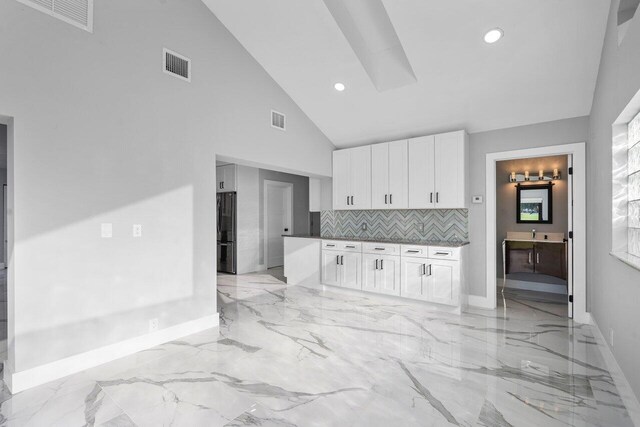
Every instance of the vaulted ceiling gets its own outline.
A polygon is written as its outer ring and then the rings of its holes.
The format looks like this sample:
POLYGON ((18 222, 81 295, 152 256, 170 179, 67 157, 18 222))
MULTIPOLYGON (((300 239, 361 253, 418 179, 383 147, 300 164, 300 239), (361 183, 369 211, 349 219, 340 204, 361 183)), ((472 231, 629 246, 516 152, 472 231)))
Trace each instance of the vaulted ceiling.
POLYGON ((371 24, 361 23, 364 10, 353 16, 358 9, 335 11, 341 4, 328 0, 242 0, 203 0, 218 18, 336 146, 341 147, 463 128, 475 132, 580 116, 589 114, 597 75, 610 2, 605 0, 381 0, 382 7, 369 17, 371 24), (375 28, 385 28, 380 34, 390 35, 390 40, 399 40, 409 66, 402 66, 416 77, 405 78, 401 85, 381 85, 375 79, 376 64, 367 63, 366 48, 392 43, 384 40, 375 40, 375 28), (483 42, 484 33, 495 26, 504 30, 504 38, 493 45, 483 42), (347 89, 340 93, 334 89, 335 82, 342 82, 347 89), (387 19, 395 30, 396 39, 386 25, 387 19), (349 24, 362 30, 354 36, 349 24), (359 37, 366 38, 360 45, 353 42, 359 37), (385 11, 389 19, 378 16, 380 11, 385 11))

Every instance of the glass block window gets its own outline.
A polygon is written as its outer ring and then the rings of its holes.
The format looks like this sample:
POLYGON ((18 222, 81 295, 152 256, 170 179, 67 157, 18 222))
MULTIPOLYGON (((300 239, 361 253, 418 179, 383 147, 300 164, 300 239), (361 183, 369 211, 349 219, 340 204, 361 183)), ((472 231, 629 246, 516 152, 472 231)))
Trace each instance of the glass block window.
POLYGON ((628 216, 627 220, 628 232, 628 252, 632 255, 640 257, 640 113, 628 124, 628 159, 627 163, 628 185, 628 216))

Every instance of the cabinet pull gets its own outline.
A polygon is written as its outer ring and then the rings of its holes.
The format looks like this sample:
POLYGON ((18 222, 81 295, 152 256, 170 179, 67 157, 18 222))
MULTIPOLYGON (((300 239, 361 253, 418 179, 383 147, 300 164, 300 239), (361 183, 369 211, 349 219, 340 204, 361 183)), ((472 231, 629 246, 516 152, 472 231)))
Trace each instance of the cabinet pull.
POLYGON ((536 263, 539 264, 540 262, 540 255, 538 251, 536 254, 536 263))
POLYGON ((422 264, 422 275, 426 275, 426 264, 422 264))
POLYGON ((428 276, 431 276, 432 274, 432 267, 431 263, 428 267, 428 276))
POLYGON ((340 264, 343 265, 344 265, 344 256, 339 257, 341 258, 341 260, 340 264))
POLYGON ((393 204, 392 199, 392 194, 390 194, 389 197, 390 204, 393 204))
POLYGON ((385 194, 385 204, 389 204, 387 202, 388 196, 389 195, 385 194))
POLYGON ((375 269, 378 270, 378 261, 380 260, 376 259, 375 262, 375 269))
POLYGON ((354 196, 351 196, 351 204, 353 207, 354 203, 354 196))
POLYGON ((420 251, 418 250, 407 250, 407 253, 420 253, 420 251))
POLYGON ((528 264, 532 264, 532 253, 530 250, 528 253, 528 264))
POLYGON ((335 244, 327 244, 326 247, 335 247, 335 244))
POLYGON ((336 255, 336 264, 339 265, 340 265, 340 256, 338 255, 336 255))
POLYGON ((346 197, 347 205, 351 204, 349 202, 349 196, 346 197))
POLYGON ((380 263, 380 270, 383 270, 384 268, 383 264, 383 260, 381 258, 380 263))
POLYGON ((439 192, 436 192, 436 203, 439 203, 439 192))
POLYGON ((382 251, 386 249, 384 248, 379 248, 377 247, 373 249, 380 251, 382 251))
POLYGON ((449 255, 452 253, 448 252, 435 252, 435 255, 449 255))
POLYGON ((355 249, 357 247, 350 245, 346 245, 345 248, 351 249, 355 249))
POLYGON ((430 203, 433 203, 433 192, 431 192, 430 195, 430 203))

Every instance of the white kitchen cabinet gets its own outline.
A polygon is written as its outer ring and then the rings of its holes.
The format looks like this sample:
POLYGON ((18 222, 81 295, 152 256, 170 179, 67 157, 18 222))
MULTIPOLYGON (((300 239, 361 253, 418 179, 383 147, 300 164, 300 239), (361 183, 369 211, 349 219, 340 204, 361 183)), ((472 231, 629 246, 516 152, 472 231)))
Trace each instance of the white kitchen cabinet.
POLYGON ((322 283, 330 285, 346 287, 356 289, 361 289, 362 285, 362 264, 361 243, 323 241, 322 246, 322 283))
POLYGON ((356 289, 361 289, 362 277, 362 254, 360 253, 344 252, 341 256, 341 286, 356 289))
POLYGON ((392 142, 372 145, 371 150, 371 162, 372 166, 371 171, 372 176, 371 185, 372 200, 371 201, 373 209, 404 209, 408 207, 408 145, 406 140, 401 140, 392 142))
POLYGON ((428 298, 427 289, 427 278, 425 273, 426 269, 427 260, 421 258, 405 257, 403 256, 401 260, 401 296, 414 299, 423 300, 427 300, 428 298))
POLYGON ((408 140, 408 207, 412 209, 426 209, 435 207, 435 136, 425 136, 408 140))
POLYGON ((449 305, 457 306, 459 303, 460 279, 460 267, 458 261, 435 260, 428 260, 427 273, 428 301, 449 305))
POLYGON ((333 151, 333 183, 334 209, 338 210, 353 209, 351 210, 371 209, 371 146, 366 146, 349 149, 333 151))
POLYGON ((395 256, 372 254, 363 254, 363 274, 362 289, 368 291, 393 295, 400 295, 400 279, 401 275, 400 268, 400 256, 395 256))
POLYGON ((229 165, 217 166, 216 171, 217 192, 233 192, 237 191, 237 166, 234 164, 227 164, 229 165))
POLYGON ((322 267, 321 271, 322 283, 336 286, 340 286, 341 281, 340 260, 340 256, 339 252, 335 251, 322 251, 322 267))
POLYGON ((466 172, 468 168, 468 136, 464 130, 436 135, 409 139, 409 161, 408 166, 409 208, 416 209, 428 209, 432 208, 445 209, 467 208, 467 197, 466 172))

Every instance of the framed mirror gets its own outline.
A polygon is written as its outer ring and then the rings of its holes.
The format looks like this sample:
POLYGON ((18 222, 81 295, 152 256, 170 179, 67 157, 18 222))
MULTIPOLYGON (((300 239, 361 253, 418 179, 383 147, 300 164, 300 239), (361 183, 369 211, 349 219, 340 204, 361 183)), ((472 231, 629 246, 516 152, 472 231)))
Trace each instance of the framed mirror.
POLYGON ((544 185, 517 185, 517 205, 516 209, 517 223, 552 224, 552 184, 546 184, 544 185))

